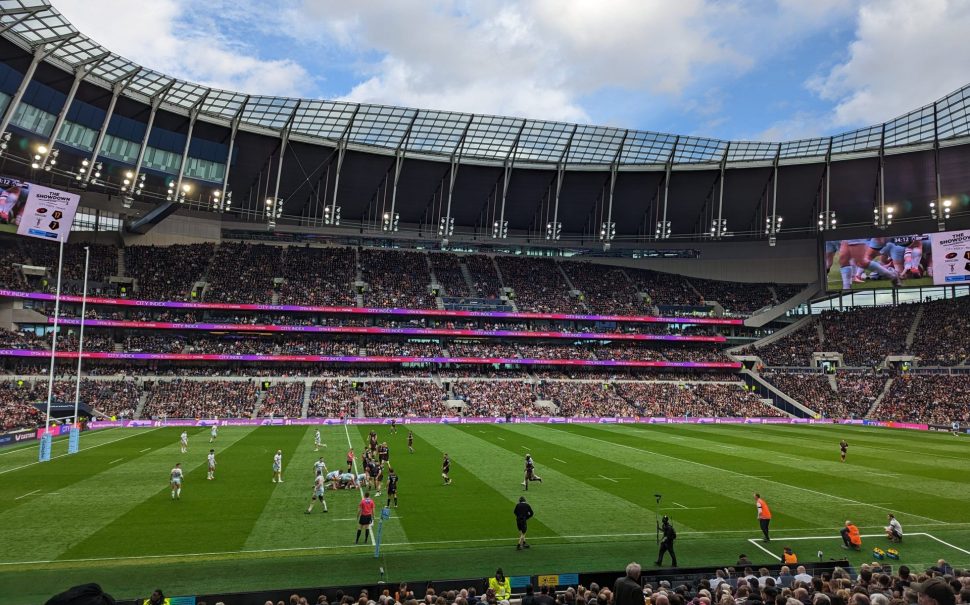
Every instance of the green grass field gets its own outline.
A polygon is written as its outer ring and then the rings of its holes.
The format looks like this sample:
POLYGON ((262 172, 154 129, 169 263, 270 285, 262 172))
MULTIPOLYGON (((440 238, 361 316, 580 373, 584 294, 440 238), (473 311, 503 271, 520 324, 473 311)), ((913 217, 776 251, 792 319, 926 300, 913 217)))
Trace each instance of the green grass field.
MULTIPOLYGON (((871 558, 872 546, 889 547, 881 533, 888 511, 895 512, 908 535, 900 548, 902 562, 919 568, 942 557, 956 565, 970 565, 969 478, 966 472, 970 441, 949 435, 856 427, 810 426, 426 425, 415 427, 415 454, 406 452, 406 427, 393 436, 385 426, 377 430, 391 445, 391 462, 400 476, 401 504, 384 528, 384 556, 375 560, 372 546, 354 546, 358 492, 327 490, 330 513, 303 514, 312 491, 313 427, 223 428, 215 445, 219 462, 216 481, 205 481, 208 430, 190 428, 190 453, 181 456, 177 442, 181 429, 113 429, 83 434, 80 454, 66 456, 66 440, 55 441, 51 462, 36 464, 37 444, 0 451, 0 506, 3 512, 0 566, 0 603, 37 603, 73 584, 96 580, 117 598, 145 597, 158 585, 169 595, 374 582, 382 565, 390 583, 408 579, 482 577, 501 565, 511 575, 620 569, 632 559, 649 566, 655 559, 653 493, 663 494, 661 514, 669 514, 678 531, 677 551, 680 565, 732 564, 741 551, 757 562, 769 562, 787 544, 804 560, 814 559, 817 550, 858 563, 871 558), (515 551, 514 503, 522 493, 523 455, 531 452, 544 482, 532 484, 527 495, 537 514, 530 526, 531 550, 515 551), (770 549, 762 546, 751 493, 758 490, 774 512, 770 549), (847 517, 859 525, 865 537, 863 553, 843 552, 837 532, 847 517), (181 501, 170 500, 167 474, 176 461, 182 461, 186 477, 181 501), (271 458, 277 448, 283 449, 285 484, 271 483, 271 458), (439 472, 442 451, 451 454, 453 485, 443 487, 439 472), (850 444, 848 462, 839 463, 837 443, 844 436, 850 444)), ((359 454, 369 427, 322 427, 329 467, 342 467, 350 439, 359 454)))
MULTIPOLYGON (((827 278, 826 291, 840 291, 842 287, 840 268, 836 257, 836 261, 830 269, 827 278)), ((893 285, 889 279, 867 280, 863 283, 852 283, 852 290, 892 289, 893 285)), ((905 279, 902 282, 902 287, 907 288, 924 287, 933 286, 933 278, 929 276, 905 279)))

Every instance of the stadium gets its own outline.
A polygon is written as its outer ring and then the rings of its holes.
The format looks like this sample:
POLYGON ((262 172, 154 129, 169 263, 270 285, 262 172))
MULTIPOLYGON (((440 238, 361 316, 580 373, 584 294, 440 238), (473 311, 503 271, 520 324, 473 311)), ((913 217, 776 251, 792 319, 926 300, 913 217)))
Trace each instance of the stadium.
MULTIPOLYGON (((185 81, 126 59, 82 33, 46 0, 0 1, 0 603, 42 603, 73 586, 94 582, 121 603, 141 603, 160 588, 167 603, 361 602, 441 605, 516 602, 534 585, 566 605, 621 602, 609 589, 631 561, 641 562, 637 580, 656 604, 773 602, 818 605, 924 603, 931 577, 942 576, 950 598, 970 598, 970 481, 966 477, 970 404, 970 85, 883 123, 825 137, 771 142, 726 140, 615 127, 376 104, 246 94, 185 81), (676 557, 656 561, 663 519, 676 529, 676 557), (512 511, 524 496, 535 513, 521 537, 512 511), (794 551, 806 577, 785 583, 786 546, 794 551), (512 594, 487 592, 496 567, 506 570, 512 594), (897 541, 886 534, 893 515, 904 528, 897 541)), ((57 603, 115 603, 93 594, 57 603)))

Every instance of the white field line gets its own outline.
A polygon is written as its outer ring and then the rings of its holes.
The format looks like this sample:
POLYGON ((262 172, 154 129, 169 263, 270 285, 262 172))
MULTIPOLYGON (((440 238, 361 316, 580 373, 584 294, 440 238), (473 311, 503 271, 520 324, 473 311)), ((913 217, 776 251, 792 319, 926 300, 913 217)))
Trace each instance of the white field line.
POLYGON ((124 459, 123 457, 121 458, 119 458, 108 463, 110 465, 120 461, 124 459))
MULTIPOLYGON (((344 424, 345 432, 347 439, 348 447, 353 450, 353 447, 347 426, 347 424, 344 424)), ((373 528, 373 522, 369 529, 370 540, 372 545, 376 546, 375 538, 373 528)), ((356 456, 353 460, 354 473, 355 477, 359 474, 356 460, 356 456)), ((362 486, 357 486, 362 500, 364 497, 364 491, 362 486)), ((376 502, 375 505, 375 513, 376 509, 376 502)))
POLYGON ((561 463, 566 463, 566 461, 556 458, 554 458, 552 459, 561 463))
POLYGON ((505 440, 503 437, 497 437, 498 440, 506 441, 505 440))
POLYGON ((526 446, 519 446, 523 449, 528 450, 526 451, 530 451, 532 450, 528 447, 526 446))
POLYGON ((18 497, 14 500, 19 500, 37 493, 41 491, 42 490, 38 489, 18 497))
MULTIPOLYGON (((32 442, 34 443, 29 443, 23 446, 14 446, 13 448, 6 451, 0 452, 0 456, 11 454, 23 451, 30 448, 32 446, 36 446, 38 442, 32 442)), ((99 434, 100 433, 116 430, 121 427, 116 427, 112 428, 99 430, 99 434)), ((55 442, 58 441, 62 441, 64 437, 60 436, 52 440, 55 442)))
POLYGON ((607 477, 602 475, 598 475, 599 478, 610 481, 614 483, 618 483, 619 482, 615 479, 607 477))
MULTIPOLYGON (((81 448, 78 453, 80 453, 119 441, 157 430, 162 427, 158 427, 144 432, 138 432, 110 441, 109 441, 85 448, 81 448)), ((0 471, 0 475, 8 473, 35 465, 40 463, 38 460, 15 468, 0 471)), ((51 456, 51 460, 69 455, 66 453, 55 456, 51 456)))
MULTIPOLYGON (((922 536, 927 537, 949 547, 959 551, 965 554, 970 554, 970 550, 967 550, 944 541, 928 533, 922 532, 916 532, 914 533, 906 533, 905 537, 918 536, 922 536)), ((825 536, 814 536, 792 537, 786 537, 778 540, 782 541, 808 540, 831 539, 836 539, 841 537, 830 535, 825 536)), ((777 558, 777 554, 770 551, 762 546, 759 539, 749 537, 748 542, 770 555, 777 558)), ((864 538, 885 537, 885 534, 861 534, 860 537, 864 538)))
POLYGON ((143 453, 151 450, 152 448, 150 447, 148 448, 147 448, 140 450, 140 453, 143 453))
POLYGON ((675 502, 670 503, 679 507, 676 509, 664 509, 667 510, 697 510, 714 509, 718 507, 713 506, 688 507, 682 504, 675 502))
MULTIPOLYGON (((748 478, 753 477, 745 473, 690 460, 614 442, 590 436, 583 435, 584 439, 597 441, 614 446, 629 449, 650 455, 662 457, 715 470, 748 478)), ((924 519, 945 525, 944 521, 895 509, 888 508, 822 492, 770 479, 762 479, 762 481, 779 485, 792 489, 808 492, 829 498, 884 510, 895 510, 896 513, 924 519)))
MULTIPOLYGON (((0 567, 42 564, 66 564, 87 562, 148 560, 257 554, 288 552, 340 550, 356 548, 361 545, 331 545, 333 546, 300 547, 227 551, 123 557, 112 557, 4 562, 0 562, 0 567)), ((387 543, 383 546, 459 545, 465 544, 494 542, 507 544, 509 540, 508 535, 503 537, 474 539, 414 542, 387 543)), ((645 537, 654 536, 655 532, 643 533, 631 533, 626 532, 619 534, 604 534, 549 536, 534 537, 533 541, 560 540, 577 540, 599 538, 645 537)), ((750 530, 716 530, 705 532, 679 532, 679 536, 688 535, 750 534, 750 530)), ((810 531, 832 529, 829 527, 812 527, 790 531, 810 531)), ((955 523, 945 525, 970 525, 970 523, 955 523)), ((907 533, 908 536, 923 535, 915 533, 907 533)), ((878 526, 872 526, 865 529, 874 529, 878 526)), ((789 537, 785 540, 799 539, 789 537)))

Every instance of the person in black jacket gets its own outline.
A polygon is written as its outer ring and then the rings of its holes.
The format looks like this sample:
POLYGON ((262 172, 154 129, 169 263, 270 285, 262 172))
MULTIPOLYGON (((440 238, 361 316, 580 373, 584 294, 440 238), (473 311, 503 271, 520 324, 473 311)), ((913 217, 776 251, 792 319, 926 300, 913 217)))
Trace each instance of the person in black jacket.
POLYGON ((674 542, 676 538, 676 533, 670 521, 668 516, 664 515, 662 519, 662 538, 660 544, 660 549, 656 566, 662 566, 665 553, 669 553, 671 557, 673 567, 677 567, 677 562, 674 550, 674 542))
POLYGON ((519 531, 519 538, 517 546, 517 550, 521 550, 524 548, 530 548, 530 546, 526 541, 527 521, 535 515, 530 505, 526 501, 524 496, 519 499, 518 503, 514 509, 514 514, 516 518, 517 527, 519 531))
POLYGON ((642 587, 639 581, 641 570, 641 566, 635 562, 630 562, 626 568, 626 576, 618 578, 614 585, 614 605, 644 605, 645 602, 642 587))

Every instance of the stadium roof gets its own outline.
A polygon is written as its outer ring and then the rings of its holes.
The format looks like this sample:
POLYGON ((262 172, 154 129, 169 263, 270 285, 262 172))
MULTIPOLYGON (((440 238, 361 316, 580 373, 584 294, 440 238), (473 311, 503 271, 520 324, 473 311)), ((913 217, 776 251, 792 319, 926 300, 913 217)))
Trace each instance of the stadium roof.
POLYGON ((238 117, 241 129, 266 134, 279 134, 290 123, 292 136, 330 146, 343 141, 352 149, 389 154, 405 148, 409 155, 443 159, 460 156, 463 161, 502 165, 512 160, 516 165, 584 167, 661 165, 671 162, 676 165, 744 164, 754 162, 813 160, 827 156, 870 155, 882 149, 904 148, 940 142, 945 144, 970 135, 970 85, 942 99, 887 122, 827 137, 780 142, 731 141, 620 128, 486 115, 333 101, 250 95, 198 85, 149 69, 112 52, 80 32, 46 0, 0 0, 0 34, 28 51, 46 44, 47 61, 70 72, 85 65, 91 69, 84 79, 102 87, 124 86, 122 94, 141 102, 158 100, 164 110, 184 114, 197 109, 202 120, 227 125, 238 117))

